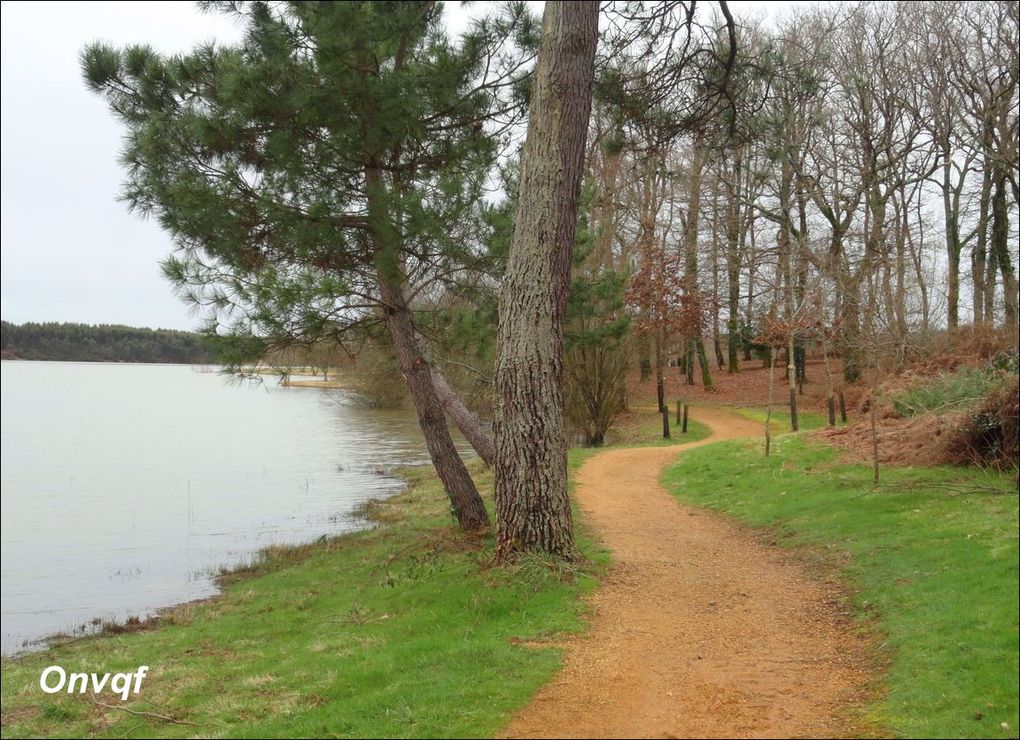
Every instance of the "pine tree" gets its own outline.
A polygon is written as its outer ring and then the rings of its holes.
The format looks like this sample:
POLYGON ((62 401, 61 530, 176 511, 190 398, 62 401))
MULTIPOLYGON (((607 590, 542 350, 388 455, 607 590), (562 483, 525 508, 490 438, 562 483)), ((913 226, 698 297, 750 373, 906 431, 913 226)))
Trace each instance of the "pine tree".
POLYGON ((231 333, 244 347, 276 348, 326 337, 339 340, 374 326, 385 326, 413 401, 433 461, 463 528, 486 526, 486 511, 452 442, 414 316, 424 290, 438 291, 477 260, 478 214, 486 179, 498 156, 501 131, 522 113, 523 71, 535 33, 522 4, 510 5, 503 15, 481 22, 456 46, 447 39, 440 22, 442 5, 434 2, 257 3, 211 3, 214 8, 237 15, 246 28, 242 46, 201 46, 186 55, 161 56, 145 45, 120 50, 98 43, 84 49, 82 60, 87 85, 105 97, 126 128, 124 200, 138 213, 154 215, 176 241, 178 252, 163 267, 182 295, 208 311, 210 333, 231 333))

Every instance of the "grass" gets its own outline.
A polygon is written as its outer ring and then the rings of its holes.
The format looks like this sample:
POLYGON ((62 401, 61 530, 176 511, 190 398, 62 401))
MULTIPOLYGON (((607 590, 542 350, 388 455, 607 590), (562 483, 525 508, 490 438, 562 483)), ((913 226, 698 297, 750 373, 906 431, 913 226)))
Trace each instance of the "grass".
MULTIPOLYGON (((798 410, 798 421, 799 431, 807 431, 822 428, 828 425, 828 416, 821 412, 798 410)), ((773 408, 770 420, 770 427, 774 435, 790 431, 790 412, 781 408, 773 408)), ((766 410, 757 408, 737 408, 736 412, 748 419, 760 422, 764 426, 766 415, 766 410)), ((838 419, 836 425, 840 425, 838 419)))
POLYGON ((944 373, 933 380, 922 385, 915 386, 896 396, 893 401, 894 407, 899 414, 904 417, 917 415, 929 412, 942 413, 964 409, 977 403, 985 398, 997 384, 1002 383, 1002 375, 991 369, 961 367, 952 373, 944 373))
POLYGON ((691 451, 664 474, 665 487, 685 502, 722 511, 756 527, 767 527, 779 544, 800 547, 825 568, 837 569, 852 589, 855 612, 874 634, 878 661, 888 667, 875 704, 867 709, 869 720, 901 737, 1018 737, 1018 500, 1011 477, 981 474, 958 468, 886 468, 882 488, 870 487, 870 467, 837 463, 837 453, 795 434, 777 438, 774 455, 768 459, 746 441, 726 442, 691 451), (975 483, 999 487, 1000 493, 965 492, 975 483))
MULTIPOLYGON (((350 737, 461 737, 493 735, 560 666, 561 650, 546 641, 583 629, 584 595, 594 588, 599 568, 608 558, 580 529, 578 546, 592 560, 582 567, 559 565, 541 558, 527 558, 511 569, 488 569, 492 541, 467 542, 451 526, 443 492, 434 478, 419 470, 410 489, 393 498, 369 505, 368 513, 381 526, 319 544, 270 550, 251 568, 225 577, 222 595, 208 602, 172 608, 158 629, 85 638, 3 663, 3 736, 150 737, 210 736, 257 737, 345 736, 350 737), (99 706, 87 695, 43 694, 37 685, 42 668, 56 664, 71 672, 124 672, 151 666, 140 696, 121 704, 119 697, 99 696, 105 704, 161 715, 186 724, 99 706)), ((491 488, 491 475, 473 469, 480 486, 491 488)), ((574 469, 588 453, 580 450, 570 457, 574 469)))
POLYGON ((689 411, 688 431, 683 433, 680 426, 675 424, 674 412, 671 408, 670 421, 671 437, 667 439, 662 437, 662 415, 656 411, 654 406, 631 409, 630 413, 618 422, 610 431, 614 447, 657 446, 669 446, 699 441, 710 436, 710 428, 697 420, 698 406, 692 406, 689 411))

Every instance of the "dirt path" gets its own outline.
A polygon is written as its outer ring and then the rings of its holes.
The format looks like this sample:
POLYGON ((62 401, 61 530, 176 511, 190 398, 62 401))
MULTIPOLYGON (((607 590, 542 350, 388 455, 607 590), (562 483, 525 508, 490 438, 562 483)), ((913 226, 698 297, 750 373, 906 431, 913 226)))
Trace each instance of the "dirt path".
MULTIPOLYGON (((677 458, 680 447, 613 449, 591 458, 579 472, 576 496, 586 518, 614 553, 614 565, 592 600, 592 630, 567 642, 564 668, 506 728, 504 737, 824 737, 854 735, 837 711, 860 697, 866 677, 861 656, 865 647, 839 612, 837 586, 814 581, 782 551, 759 544, 747 531, 717 516, 680 505, 658 483, 662 468, 677 458)), ((761 426, 723 410, 701 407, 695 417, 711 426, 713 437, 684 449, 723 439, 761 434, 761 426)))

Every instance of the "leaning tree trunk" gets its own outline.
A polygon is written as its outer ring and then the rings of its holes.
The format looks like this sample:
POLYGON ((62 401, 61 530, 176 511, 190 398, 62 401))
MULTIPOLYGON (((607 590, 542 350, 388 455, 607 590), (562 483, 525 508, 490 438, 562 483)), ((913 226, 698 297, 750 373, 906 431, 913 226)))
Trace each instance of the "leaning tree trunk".
POLYGON ((369 214, 380 296, 384 309, 385 322, 394 348, 399 368, 413 403, 432 463, 449 497, 452 513, 464 530, 471 531, 488 527, 489 521, 484 504, 451 438, 444 414, 432 380, 430 363, 419 345, 418 337, 404 293, 405 273, 398 235, 392 226, 386 204, 387 198, 386 187, 380 167, 372 162, 365 167, 369 214))
POLYGON ((461 398, 450 386, 441 370, 434 365, 430 365, 430 369, 434 388, 442 407, 482 460, 491 467, 495 461, 495 447, 493 438, 481 426, 478 416, 468 409, 461 398))
POLYGON ((440 368, 431 359, 425 338, 416 330, 419 354, 429 364, 434 390, 443 409, 483 461, 490 467, 494 464, 495 454, 494 439, 482 427, 478 416, 467 408, 462 399, 449 384, 440 368))
POLYGON ((399 367, 411 396, 433 465, 448 494, 453 514, 463 529, 470 531, 488 527, 489 521, 484 504, 451 438, 441 403, 435 389, 430 364, 420 351, 411 314, 408 308, 400 285, 394 282, 380 270, 380 294, 385 306, 386 323, 395 351, 399 367))
POLYGON ((495 490, 497 521, 496 562, 506 562, 522 552, 543 552, 567 559, 576 557, 567 484, 566 445, 563 421, 563 321, 568 291, 584 152, 591 106, 599 2, 549 2, 544 7, 541 49, 535 70, 527 134, 522 159, 515 227, 501 290, 495 379, 497 394, 495 420, 496 457, 495 490))

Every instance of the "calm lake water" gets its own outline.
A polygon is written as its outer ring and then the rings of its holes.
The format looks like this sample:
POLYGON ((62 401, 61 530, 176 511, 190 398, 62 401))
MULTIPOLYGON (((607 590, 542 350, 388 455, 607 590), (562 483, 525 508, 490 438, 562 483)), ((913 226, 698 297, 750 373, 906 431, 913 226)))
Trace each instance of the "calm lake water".
POLYGON ((5 654, 21 650, 27 642, 56 632, 77 630, 94 618, 119 619, 216 593, 212 577, 220 567, 242 564, 267 545, 302 542, 362 526, 350 513, 363 500, 392 494, 402 484, 386 472, 396 466, 427 462, 427 453, 413 412, 367 409, 343 392, 279 387, 270 379, 258 386, 233 384, 218 373, 186 366, 29 362, 2 362, 2 567, 2 649, 5 654))

